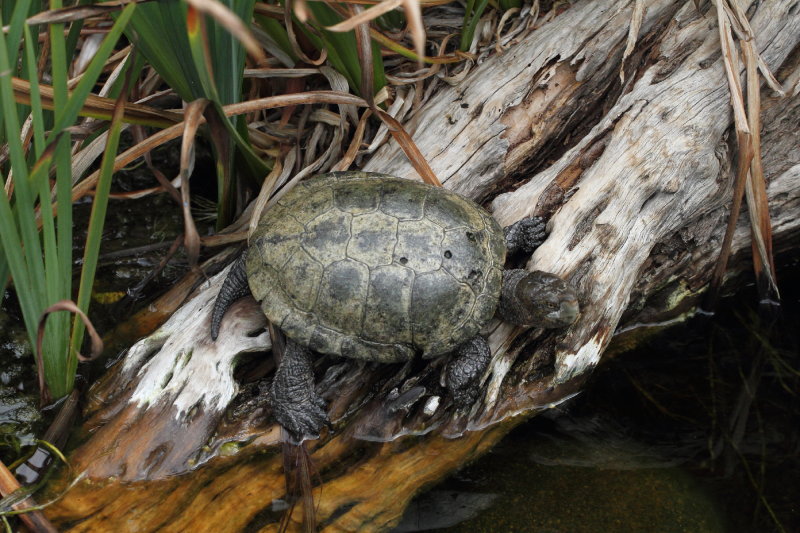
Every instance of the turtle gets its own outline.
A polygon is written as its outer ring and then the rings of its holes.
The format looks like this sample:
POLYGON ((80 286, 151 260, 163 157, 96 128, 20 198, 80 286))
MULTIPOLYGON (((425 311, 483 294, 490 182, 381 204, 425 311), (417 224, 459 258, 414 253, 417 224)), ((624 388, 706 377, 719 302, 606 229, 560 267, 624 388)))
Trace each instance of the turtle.
POLYGON ((489 345, 479 331, 495 316, 519 325, 554 328, 572 324, 580 312, 575 290, 559 277, 546 272, 504 268, 506 256, 521 251, 532 252, 546 237, 544 219, 529 216, 503 230, 490 214, 470 200, 454 192, 417 181, 377 173, 346 171, 322 174, 299 183, 262 214, 248 247, 232 265, 215 301, 211 316, 210 335, 216 341, 225 311, 237 299, 252 293, 270 322, 284 333, 288 340, 269 392, 275 418, 298 441, 316 437, 329 421, 323 400, 314 392, 313 354, 326 354, 387 363, 407 361, 415 357, 431 358, 453 354, 446 366, 444 382, 458 408, 473 404, 479 392, 478 383, 490 360, 489 345))

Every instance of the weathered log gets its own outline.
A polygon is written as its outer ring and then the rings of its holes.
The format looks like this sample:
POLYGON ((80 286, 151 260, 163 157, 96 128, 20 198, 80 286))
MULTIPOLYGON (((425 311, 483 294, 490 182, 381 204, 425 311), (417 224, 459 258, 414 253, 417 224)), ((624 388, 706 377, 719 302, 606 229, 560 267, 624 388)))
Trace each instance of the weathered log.
MULTIPOLYGON (((309 445, 322 482, 315 490, 318 517, 325 530, 383 530, 396 522, 413 494, 484 452, 517 422, 575 393, 601 358, 615 330, 691 309, 708 283, 724 228, 726 208, 732 196, 732 119, 713 6, 667 0, 648 1, 636 51, 625 65, 627 83, 620 85, 619 72, 633 1, 580 1, 503 54, 489 58, 456 87, 443 87, 407 126, 444 185, 491 205, 495 216, 504 225, 529 214, 551 215, 549 238, 528 262, 528 267, 555 272, 571 280, 579 290, 583 312, 578 322, 566 331, 543 334, 494 323, 489 327, 493 358, 483 398, 467 418, 453 418, 449 404, 435 394, 439 365, 422 368, 368 365, 325 358, 318 365, 321 394, 328 400, 335 430, 309 445), (425 399, 391 412, 383 407, 413 381, 433 391, 425 399)), ((254 302, 244 299, 231 310, 216 344, 207 337, 209 303, 218 290, 219 276, 205 286, 155 334, 135 345, 95 391, 85 442, 70 455, 74 467, 88 477, 47 513, 63 527, 76 531, 113 530, 211 531, 274 530, 284 492, 278 430, 270 421, 268 405, 252 384, 243 388, 234 377, 235 360, 243 350, 267 351, 268 340, 254 302)), ((796 245, 800 228, 799 94, 780 100, 765 92, 763 152, 777 250, 796 245)), ((749 3, 751 21, 764 62, 783 79, 800 79, 800 11, 793 0, 749 3)), ((370 159, 366 169, 412 177, 409 163, 391 144, 370 159)), ((750 232, 742 215, 734 240, 735 269, 746 268, 750 232)))

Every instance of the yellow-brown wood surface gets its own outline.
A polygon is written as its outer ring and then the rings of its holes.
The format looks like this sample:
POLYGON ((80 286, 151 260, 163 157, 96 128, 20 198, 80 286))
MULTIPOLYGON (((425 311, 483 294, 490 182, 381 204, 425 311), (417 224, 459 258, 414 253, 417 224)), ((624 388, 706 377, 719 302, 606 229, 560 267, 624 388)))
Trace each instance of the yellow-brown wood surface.
MULTIPOLYGON (((279 514, 270 512, 273 500, 285 497, 283 469, 280 446, 267 449, 245 450, 234 456, 218 459, 190 475, 178 476, 162 481, 121 483, 111 480, 103 484, 82 481, 46 512, 62 531, 78 532, 127 531, 201 532, 276 531, 279 514)), ((318 521, 324 531, 382 531, 398 521, 409 501, 417 492, 488 450, 511 428, 512 422, 494 426, 483 431, 471 432, 458 439, 446 439, 438 436, 408 437, 387 443, 358 442, 342 435, 334 438, 313 452, 313 462, 324 482, 323 487, 313 490, 318 521)), ((293 513, 291 530, 301 530, 302 508, 298 504, 293 513)))

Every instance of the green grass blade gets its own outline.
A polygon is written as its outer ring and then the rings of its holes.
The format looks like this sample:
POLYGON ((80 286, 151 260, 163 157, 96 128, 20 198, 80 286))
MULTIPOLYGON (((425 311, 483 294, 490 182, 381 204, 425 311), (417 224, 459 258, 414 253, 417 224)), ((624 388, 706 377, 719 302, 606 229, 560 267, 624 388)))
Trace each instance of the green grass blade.
MULTIPOLYGON (((106 145, 101 163, 100 174, 95 190, 84 251, 77 303, 79 309, 87 313, 89 307, 93 283, 96 271, 104 224, 107 208, 115 159, 119 145, 123 122, 123 115, 120 111, 114 115, 109 130, 106 145)), ((70 368, 77 365, 77 354, 81 347, 85 327, 81 319, 75 318, 74 323, 69 353, 70 368)), ((125 68, 126 72, 131 68, 130 56, 125 68)), ((121 98, 117 104, 122 105, 121 98)))
MULTIPOLYGON (((71 186, 70 143, 69 135, 59 135, 62 130, 73 123, 74 119, 68 121, 64 118, 69 114, 67 106, 69 96, 67 84, 69 59, 67 53, 64 31, 64 24, 51 24, 49 28, 51 55, 50 59, 54 108, 52 116, 55 124, 47 138, 47 144, 57 141, 54 157, 55 165, 57 213, 56 233, 57 247, 56 251, 58 267, 55 271, 48 269, 46 278, 42 277, 48 287, 55 287, 60 299, 70 298, 72 286, 72 241, 73 237, 71 196, 69 190, 71 186)), ((42 358, 46 382, 52 396, 57 398, 68 392, 72 387, 65 387, 67 347, 69 331, 68 323, 64 321, 64 313, 57 313, 46 325, 42 348, 42 358)), ((51 0, 50 9, 62 8, 62 0, 51 0)), ((50 304, 55 301, 44 301, 40 313, 50 304)), ((47 205, 49 198, 42 198, 42 204, 47 205)))
POLYGON ((202 14, 191 6, 187 13, 186 25, 188 41, 192 59, 198 76, 198 80, 203 88, 204 97, 215 102, 220 102, 220 100, 213 75, 209 68, 213 68, 210 58, 206 56, 206 44, 204 39, 206 38, 202 30, 203 26, 201 23, 202 14))
POLYGON ((137 7, 136 3, 130 3, 119 15, 115 23, 109 31, 85 71, 81 79, 70 95, 59 115, 54 126, 54 132, 60 131, 70 126, 76 119, 86 99, 90 93, 124 30, 137 7))
POLYGON ((465 51, 469 50, 472 42, 477 25, 485 9, 488 4, 488 0, 477 0, 476 5, 474 0, 468 0, 467 6, 465 12, 463 27, 460 43, 460 50, 465 51))
POLYGON ((1 239, 0 241, 0 293, 5 293, 6 286, 9 278, 10 272, 7 260, 6 259, 4 250, 1 239))
MULTIPOLYGON (((310 2, 308 6, 319 26, 317 29, 319 36, 304 30, 304 34, 311 40, 315 47, 321 50, 327 50, 329 60, 336 70, 344 76, 353 91, 360 94, 361 67, 357 51, 357 44, 354 32, 331 32, 323 29, 323 26, 332 26, 342 21, 341 17, 332 9, 326 5, 318 2, 310 2)), ((373 90, 375 94, 387 84, 380 49, 373 40, 373 90)))
MULTIPOLYGON (((71 298, 72 270, 72 240, 71 169, 70 136, 63 131, 73 124, 114 48, 135 7, 132 3, 122 12, 102 43, 79 83, 70 94, 67 90, 67 50, 62 25, 50 26, 51 63, 54 97, 53 126, 49 135, 44 134, 49 115, 43 113, 42 100, 35 70, 35 46, 31 30, 24 26, 14 30, 19 35, 25 34, 23 66, 30 81, 30 110, 33 122, 35 166, 30 170, 20 139, 20 112, 27 112, 25 107, 17 107, 10 76, 0 77, 0 103, 10 162, 14 177, 14 194, 12 200, 0 193, 0 234, 4 258, 0 273, 11 272, 31 343, 35 345, 36 329, 39 316, 46 306, 60 299, 71 298), (42 230, 40 235, 34 214, 38 198, 41 205, 48 206, 50 202, 49 168, 55 162, 57 210, 57 218, 54 222, 50 209, 42 209, 42 230)), ((58 397, 71 391, 77 360, 68 356, 70 316, 59 312, 48 321, 43 344, 43 357, 45 378, 53 396, 58 397)), ((5 35, 0 32, 0 72, 11 72, 10 64, 20 65, 16 57, 18 49, 10 50, 5 35)), ((55 0, 50 7, 59 8, 60 2, 55 0)))
MULTIPOLYGON (((225 105, 240 101, 243 81, 243 72, 246 53, 239 40, 235 37, 225 28, 215 22, 205 25, 208 29, 209 49, 215 76, 215 83, 219 98, 218 104, 225 105)), ((219 0, 243 21, 248 22, 252 20, 255 0, 219 0)))
POLYGON ((285 65, 289 68, 294 67, 298 59, 292 48, 286 28, 278 21, 272 18, 263 15, 255 14, 254 19, 261 28, 274 42, 281 51, 292 60, 292 63, 285 65))
MULTIPOLYGON (((15 5, 10 20, 8 33, 6 37, 7 43, 12 43, 12 46, 20 42, 23 28, 27 26, 24 20, 29 16, 30 12, 31 0, 18 0, 15 5)), ((14 64, 14 58, 17 56, 16 49, 9 49, 7 59, 10 64, 14 64)))
POLYGON ((35 159, 39 159, 45 148, 45 142, 44 119, 38 80, 38 74, 36 70, 36 63, 34 45, 35 42, 31 34, 29 26, 24 25, 26 62, 28 67, 28 77, 30 85, 32 122, 33 130, 33 137, 34 155, 35 159))
MULTIPOLYGON (((10 161, 14 176, 14 194, 16 211, 22 248, 32 280, 45 280, 44 264, 40 253, 35 252, 41 249, 37 225, 33 208, 35 200, 30 187, 27 164, 19 133, 21 129, 10 77, 0 75, 0 92, 2 92, 3 118, 10 161)), ((9 51, 5 37, 0 31, 0 72, 10 72, 9 51)), ((34 292, 30 295, 38 302, 44 302, 46 293, 44 287, 38 284, 34 284, 28 288, 34 292)), ((9 245, 4 243, 5 250, 9 253, 9 245)), ((30 334, 34 329, 32 324, 28 329, 30 334)))
POLYGON ((175 0, 161 0, 163 1, 140 4, 126 31, 127 36, 172 89, 184 100, 191 101, 204 95, 194 63, 185 29, 187 8, 185 3, 175 0))
MULTIPOLYGON (((37 162, 31 170, 29 178, 40 199, 40 205, 50 205, 49 167, 52 156, 41 157, 45 150, 44 129, 44 121, 37 73, 35 69, 36 62, 33 49, 33 37, 27 24, 24 29, 25 41, 24 46, 30 84, 30 106, 34 136, 34 152, 37 162)), ((60 276, 64 269, 59 264, 59 256, 56 238, 56 229, 51 208, 41 209, 42 228, 41 235, 46 276, 45 280, 46 296, 45 306, 64 298, 65 290, 60 276)), ((62 355, 66 353, 64 339, 69 327, 67 317, 54 317, 54 322, 49 325, 48 353, 62 355)), ((46 368, 46 380, 52 384, 54 379, 58 381, 66 366, 56 363, 55 369, 51 363, 46 368)))
MULTIPOLYGON (((0 238, 3 253, 2 284, 5 285, 7 273, 11 274, 31 345, 35 343, 36 327, 39 315, 44 308, 46 292, 42 282, 44 276, 40 242, 34 214, 34 199, 29 182, 27 163, 20 138, 20 122, 18 112, 22 110, 16 105, 10 76, 0 76, 0 108, 2 112, 2 123, 15 182, 13 204, 6 194, 0 194, 0 238)), ((17 65, 18 45, 11 55, 4 32, 0 32, 0 72, 12 72, 10 64, 17 65)), ((21 36, 21 28, 14 33, 21 36)), ((4 23, 0 16, 0 27, 4 23)))

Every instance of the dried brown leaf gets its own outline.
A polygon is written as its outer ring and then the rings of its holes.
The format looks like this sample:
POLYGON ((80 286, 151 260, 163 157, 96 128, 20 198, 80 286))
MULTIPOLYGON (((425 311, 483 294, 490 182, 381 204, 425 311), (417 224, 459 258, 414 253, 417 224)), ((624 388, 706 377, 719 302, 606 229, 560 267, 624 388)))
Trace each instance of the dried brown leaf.
POLYGON ((391 135, 399 144, 415 169, 424 181, 429 184, 440 187, 441 183, 411 137, 404 129, 400 123, 393 117, 379 108, 372 109, 387 126, 391 135))
POLYGON ((39 13, 26 19, 26 23, 30 25, 49 24, 63 23, 90 18, 121 10, 128 4, 133 2, 138 3, 144 3, 151 0, 116 0, 112 1, 99 3, 89 6, 75 6, 50 10, 39 13))
MULTIPOLYGON (((249 113, 266 109, 270 109, 293 105, 322 103, 327 104, 350 104, 362 107, 367 107, 366 101, 359 97, 346 93, 334 91, 314 91, 298 94, 274 96, 225 106, 223 110, 226 116, 232 116, 249 113)), ((142 142, 130 148, 116 157, 114 167, 115 172, 134 161, 148 152, 179 136, 183 133, 184 123, 180 122, 157 132, 142 142)), ((72 197, 73 201, 89 194, 95 187, 99 174, 99 170, 88 176, 73 188, 72 197)))
POLYGON ((243 75, 246 78, 300 78, 319 74, 320 73, 319 69, 313 68, 260 68, 258 69, 245 69, 243 75))
MULTIPOLYGON (((299 20, 304 21, 308 18, 307 8, 302 0, 285 0, 283 14, 284 18, 283 20, 292 49, 295 54, 302 61, 309 64, 317 66, 323 64, 327 58, 327 49, 320 50, 320 57, 315 60, 307 56, 297 41, 292 15, 293 11, 293 3, 297 2, 302 4, 300 8, 303 13, 305 18, 301 17, 296 8, 294 11, 297 15, 299 20)), ((312 32, 313 30, 310 26, 307 29, 312 32)))
POLYGON ((247 231, 240 231, 239 232, 225 233, 220 233, 213 235, 202 237, 201 242, 204 247, 215 247, 222 246, 246 240, 248 237, 247 231))
MULTIPOLYGON (((366 99, 371 108, 374 104, 374 87, 373 83, 374 77, 374 73, 372 51, 372 44, 369 32, 369 22, 363 22, 355 27, 355 34, 357 46, 357 52, 361 68, 360 91, 361 95, 366 99)), ((352 8, 357 14, 360 10, 361 6, 354 5, 352 8)))
POLYGON ((247 25, 232 11, 223 4, 215 0, 186 0, 188 4, 199 11, 212 17, 233 36, 238 39, 258 65, 267 65, 268 61, 258 41, 254 36, 247 25))
POLYGON ((748 118, 750 130, 752 133, 753 157, 745 190, 751 227, 754 267, 762 299, 768 298, 779 299, 772 249, 772 229, 767 198, 766 185, 760 153, 761 149, 760 138, 760 86, 758 74, 758 62, 753 40, 741 42, 746 65, 748 118))
MULTIPOLYGON (((166 127, 181 121, 183 118, 181 114, 137 104, 127 103, 125 107, 124 122, 137 124, 166 127)), ((80 112, 81 115, 109 120, 114 111, 116 100, 91 94, 87 98, 80 112)), ((28 81, 17 78, 11 78, 16 102, 30 106, 30 85, 28 81)), ((46 109, 53 110, 53 86, 39 84, 42 106, 46 109)))
POLYGON ((767 202, 766 187, 760 155, 760 82, 757 71, 761 70, 770 85, 774 88, 771 77, 755 47, 755 40, 748 20, 737 0, 717 0, 716 5, 721 47, 731 98, 737 135, 738 157, 734 196, 724 238, 712 277, 709 298, 712 307, 717 296, 726 268, 733 236, 741 207, 742 197, 746 193, 749 209, 755 272, 757 276, 762 298, 779 298, 775 277, 769 209, 767 202), (747 108, 745 111, 743 91, 740 80, 741 69, 733 37, 732 29, 740 40, 745 63, 747 86, 747 108))
POLYGON ((736 49, 731 32, 731 27, 730 22, 725 10, 718 7, 717 11, 718 15, 718 21, 723 60, 730 90, 731 103, 734 114, 734 120, 737 131, 749 132, 743 98, 743 93, 740 80, 740 66, 736 49))
MULTIPOLYGON (((345 93, 349 93, 349 85, 347 79, 340 73, 331 67, 327 66, 322 66, 319 70, 322 75, 326 78, 331 89, 335 91, 339 91, 345 93)), ((344 116, 354 124, 358 123, 358 113, 356 105, 346 104, 338 104, 338 106, 344 116)))
POLYGON ((426 35, 418 0, 404 0, 404 8, 408 26, 410 30, 418 59, 420 66, 425 59, 425 43, 426 35))
POLYGON ((351 143, 342 159, 331 169, 334 171, 347 171, 354 160, 362 143, 367 122, 367 120, 372 113, 371 109, 367 109, 362 115, 353 136, 351 143))
POLYGON ((383 1, 365 10, 358 12, 349 18, 339 23, 325 28, 329 31, 336 32, 345 32, 353 30, 359 25, 367 23, 392 10, 399 6, 404 4, 405 0, 383 0, 383 1))
POLYGON ((514 7, 503 12, 503 13, 495 29, 495 52, 500 53, 509 48, 510 48, 511 44, 503 46, 502 41, 503 38, 501 32, 507 21, 521 11, 520 8, 514 7))
POLYGON ((731 252, 731 244, 741 208, 742 200, 750 165, 753 157, 751 137, 749 132, 742 131, 737 129, 737 142, 739 149, 737 164, 737 172, 734 187, 734 192, 725 234, 720 249, 720 253, 711 280, 711 289, 709 293, 710 303, 706 306, 713 309, 727 266, 727 262, 731 252))
POLYGON ((200 239, 191 211, 191 205, 189 181, 194 165, 194 145, 198 128, 204 121, 203 113, 211 102, 205 99, 198 99, 186 105, 184 129, 181 148, 180 165, 181 193, 181 204, 184 222, 184 243, 190 268, 196 268, 200 250, 200 239))
POLYGON ((255 201, 253 209, 253 213, 250 220, 247 235, 248 241, 256 229, 262 213, 266 207, 269 199, 272 195, 278 180, 284 168, 280 159, 276 159, 271 171, 262 183, 261 189, 255 201))

